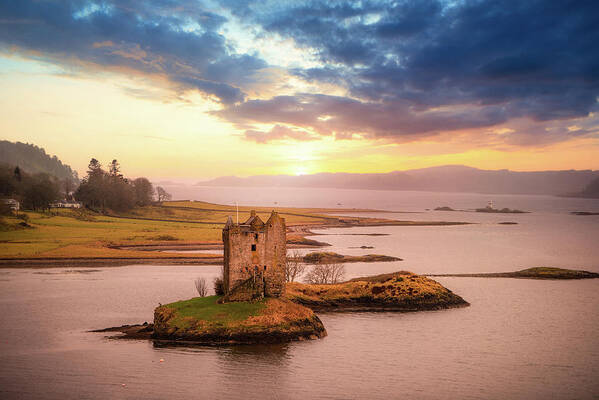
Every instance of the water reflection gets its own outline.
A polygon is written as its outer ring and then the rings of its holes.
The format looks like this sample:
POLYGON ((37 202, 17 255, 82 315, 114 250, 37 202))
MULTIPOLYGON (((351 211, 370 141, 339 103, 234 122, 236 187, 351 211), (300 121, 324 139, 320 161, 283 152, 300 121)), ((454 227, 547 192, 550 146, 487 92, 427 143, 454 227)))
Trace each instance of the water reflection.
MULTIPOLYGON (((94 273, 67 273, 59 269, 20 270, 0 269, 0 398, 89 399, 124 398, 136 399, 195 398, 368 398, 469 399, 598 398, 599 382, 595 377, 599 368, 599 280, 579 281, 539 281, 508 279, 444 278, 437 280, 472 303, 468 308, 420 313, 327 313, 320 316, 330 336, 321 340, 262 346, 200 347, 155 346, 151 341, 117 341, 87 330, 153 320, 153 307, 197 295, 193 282, 198 276, 210 280, 220 272, 220 266, 141 266, 98 268, 94 273)), ((382 227, 375 230, 390 235, 377 237, 345 235, 349 233, 375 233, 371 227, 325 231, 336 235, 315 237, 334 244, 325 250, 348 254, 363 254, 371 250, 349 248, 365 245, 376 247, 375 252, 405 258, 405 262, 346 264, 347 278, 403 270, 418 272, 493 272, 537 265, 577 267, 599 271, 598 220, 558 213, 584 208, 561 198, 541 203, 544 211, 537 213, 531 200, 522 196, 507 205, 536 212, 517 217, 520 224, 506 228, 495 223, 492 216, 475 216, 481 219, 477 225, 451 227, 382 227)), ((441 197, 410 205, 410 195, 385 194, 383 205, 395 210, 441 205, 441 197)), ((450 205, 465 209, 470 201, 455 195, 450 205)), ((349 199, 343 204, 376 207, 381 203, 365 204, 358 199, 349 199)))

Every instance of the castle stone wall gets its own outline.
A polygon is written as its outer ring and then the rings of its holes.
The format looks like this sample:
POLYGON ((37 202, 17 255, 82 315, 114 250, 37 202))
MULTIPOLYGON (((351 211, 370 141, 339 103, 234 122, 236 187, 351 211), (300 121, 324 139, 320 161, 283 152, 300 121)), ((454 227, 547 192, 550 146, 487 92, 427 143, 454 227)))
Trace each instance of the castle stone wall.
POLYGON ((285 220, 273 211, 268 221, 264 223, 253 211, 250 219, 243 224, 235 224, 229 219, 223 231, 224 259, 223 281, 226 300, 250 300, 264 296, 277 297, 282 296, 285 285, 286 239, 286 231, 285 220))

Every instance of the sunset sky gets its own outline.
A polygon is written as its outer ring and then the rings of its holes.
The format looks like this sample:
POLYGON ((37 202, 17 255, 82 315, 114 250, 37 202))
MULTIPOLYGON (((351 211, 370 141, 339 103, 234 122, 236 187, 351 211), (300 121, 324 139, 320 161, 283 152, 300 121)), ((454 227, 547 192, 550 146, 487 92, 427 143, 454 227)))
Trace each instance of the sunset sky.
POLYGON ((38 144, 83 174, 91 156, 105 163, 118 158, 126 175, 192 181, 224 175, 303 174, 322 172, 381 172, 450 164, 462 164, 487 169, 537 170, 558 169, 599 169, 599 3, 595 1, 440 1, 430 0, 335 2, 307 1, 175 0, 153 1, 52 1, 4 0, 0 2, 0 139, 38 144))

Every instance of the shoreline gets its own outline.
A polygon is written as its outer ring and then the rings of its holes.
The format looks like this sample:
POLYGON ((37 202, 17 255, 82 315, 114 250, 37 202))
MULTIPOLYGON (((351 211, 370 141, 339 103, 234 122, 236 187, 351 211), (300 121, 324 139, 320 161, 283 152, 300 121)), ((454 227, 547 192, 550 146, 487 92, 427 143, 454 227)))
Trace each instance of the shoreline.
MULTIPOLYGON (((110 256, 78 257, 12 257, 0 258, 0 268, 55 268, 81 266, 122 266, 139 264, 194 265, 222 265, 222 258, 215 254, 200 254, 192 256, 181 255, 177 256, 172 255, 144 257, 110 256)), ((336 218, 334 222, 329 219, 315 224, 300 224, 288 226, 287 241, 288 249, 301 248, 317 249, 330 246, 330 244, 305 237, 308 236, 319 236, 311 229, 320 229, 389 226, 447 226, 470 225, 474 223, 447 221, 404 221, 362 217, 352 217, 348 218, 336 218)), ((210 242, 170 243, 111 244, 105 247, 112 249, 121 250, 155 251, 166 250, 219 250, 223 248, 222 243, 211 241, 210 242)))
POLYGON ((102 257, 82 257, 80 258, 31 258, 9 259, 0 259, 0 269, 9 268, 49 268, 78 267, 76 266, 87 267, 93 266, 100 267, 116 267, 132 265, 146 265, 150 264, 163 265, 203 265, 207 266, 218 265, 222 265, 222 258, 216 259, 213 257, 156 257, 152 258, 102 257))

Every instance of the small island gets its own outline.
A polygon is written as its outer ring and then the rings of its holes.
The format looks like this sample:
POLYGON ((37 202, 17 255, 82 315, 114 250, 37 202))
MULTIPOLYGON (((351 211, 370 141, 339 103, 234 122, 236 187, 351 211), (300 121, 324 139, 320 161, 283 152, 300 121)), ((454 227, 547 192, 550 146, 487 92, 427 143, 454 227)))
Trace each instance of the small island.
POLYGON ((489 213, 503 213, 516 214, 529 213, 528 211, 524 211, 515 209, 504 208, 500 209, 485 207, 483 208, 479 208, 475 209, 476 212, 489 213))
POLYGON ((301 262, 314 264, 321 263, 341 263, 364 262, 380 262, 403 261, 401 258, 390 256, 375 254, 371 254, 356 256, 343 255, 332 252, 312 252, 301 257, 301 262))
POLYGON ((559 280, 582 279, 588 279, 599 278, 599 273, 596 273, 583 270, 577 270, 546 267, 535 267, 512 272, 494 273, 455 274, 430 274, 427 276, 440 277, 470 277, 493 278, 510 278, 533 279, 550 279, 559 280))
POLYGON ((436 310, 469 306, 468 302, 434 280, 405 271, 397 272, 368 277, 360 277, 339 284, 319 285, 304 284, 292 282, 287 284, 285 297, 292 301, 306 306, 314 310, 328 311, 417 311, 436 310))
POLYGON ((327 334, 322 322, 310 309, 284 299, 270 298, 254 301, 222 303, 222 296, 211 296, 190 299, 161 306, 155 309, 152 339, 174 342, 190 342, 207 345, 273 343, 322 338, 327 334))
MULTIPOLYGON (((491 200, 486 207, 478 208, 474 209, 474 210, 474 212, 487 213, 515 214, 529 213, 528 211, 524 211, 516 209, 504 208, 498 209, 500 208, 495 208, 491 200)), ((434 211, 449 211, 453 212, 457 211, 466 212, 472 212, 473 210, 469 209, 470 210, 463 210, 455 209, 451 207, 446 206, 435 207, 434 211)))

